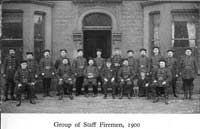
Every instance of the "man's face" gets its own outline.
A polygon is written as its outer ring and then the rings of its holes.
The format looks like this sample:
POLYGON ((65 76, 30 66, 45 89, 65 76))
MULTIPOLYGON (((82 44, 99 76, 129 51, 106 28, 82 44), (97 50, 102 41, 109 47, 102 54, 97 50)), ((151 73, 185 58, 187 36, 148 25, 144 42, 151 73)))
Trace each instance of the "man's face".
POLYGON ((124 62, 123 60, 123 65, 128 66, 128 61, 126 59, 124 62))
POLYGON ((143 50, 139 53, 142 55, 146 55, 146 51, 143 50))
POLYGON ((111 67, 111 62, 107 62, 106 65, 107 67, 111 67))
POLYGON ((79 51, 78 54, 78 56, 83 56, 83 51, 79 51))
POLYGON ((68 59, 63 59, 63 64, 68 64, 68 59))
POLYGON ((97 55, 99 58, 102 54, 102 52, 101 51, 97 51, 97 55))
POLYGON ((33 59, 33 55, 32 54, 28 54, 27 57, 27 59, 33 59))
POLYGON ((161 68, 164 68, 165 67, 165 63, 166 62, 162 61, 159 63, 161 68))
POLYGON ((186 50, 185 54, 189 56, 192 54, 191 50, 186 50))
POLYGON ((133 56, 133 52, 128 52, 128 57, 132 57, 133 56))
POLYGON ((22 69, 26 69, 27 67, 27 63, 21 63, 21 67, 22 69))
POLYGON ((118 49, 117 48, 114 52, 115 55, 120 55, 120 50, 118 49))
POLYGON ((173 57, 173 53, 174 52, 170 51, 167 53, 169 57, 173 57))
POLYGON ((145 73, 143 72, 140 73, 140 74, 143 79, 145 77, 145 73))
POLYGON ((61 51, 61 53, 60 53, 62 57, 65 57, 66 56, 66 52, 65 51, 61 51))
POLYGON ((16 54, 15 53, 15 50, 11 49, 10 51, 9 49, 9 54, 12 55, 16 54))
POLYGON ((94 61, 93 60, 89 60, 88 64, 89 62, 89 65, 93 65, 94 63, 94 61))
POLYGON ((159 49, 158 48, 154 48, 153 51, 153 52, 156 56, 159 52, 159 49))
POLYGON ((44 54, 45 57, 48 57, 50 54, 47 50, 44 54))

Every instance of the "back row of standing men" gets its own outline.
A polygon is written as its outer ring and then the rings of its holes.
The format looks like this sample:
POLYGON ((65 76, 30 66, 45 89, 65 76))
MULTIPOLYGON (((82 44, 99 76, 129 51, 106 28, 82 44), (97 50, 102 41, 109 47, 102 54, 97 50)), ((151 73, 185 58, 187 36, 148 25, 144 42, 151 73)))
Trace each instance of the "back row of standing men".
MULTIPOLYGON (((97 51, 97 57, 93 59, 89 57, 88 62, 83 56, 83 50, 81 49, 77 50, 78 55, 72 62, 67 56, 67 49, 61 49, 60 51, 61 55, 54 64, 50 54, 50 50, 44 50, 44 57, 40 61, 38 66, 37 62, 34 59, 32 52, 26 52, 26 59, 19 63, 15 54, 15 50, 12 48, 9 49, 9 55, 5 58, 3 66, 3 76, 6 81, 4 92, 4 100, 8 100, 8 92, 10 88, 11 99, 15 100, 14 91, 16 87, 16 96, 19 101, 18 106, 21 106, 21 95, 24 91, 28 91, 30 102, 34 104, 36 103, 33 99, 35 95, 34 90, 38 78, 41 78, 43 82, 43 89, 44 97, 52 95, 49 94, 52 77, 56 77, 58 81, 57 88, 59 99, 62 99, 64 92, 67 90, 71 99, 73 99, 72 92, 73 86, 75 83, 76 91, 76 96, 83 94, 82 87, 84 84, 84 93, 87 98, 88 96, 88 85, 93 87, 94 96, 97 96, 97 85, 101 86, 105 99, 107 96, 107 89, 110 85, 112 89, 112 96, 114 99, 116 94, 119 94, 119 98, 122 99, 124 92, 127 91, 128 97, 130 99, 133 90, 133 94, 139 94, 139 96, 149 96, 149 93, 153 93, 154 99, 156 103, 163 87, 171 86, 173 90, 173 94, 176 98, 176 81, 179 76, 182 77, 183 83, 184 99, 192 98, 193 81, 195 78, 197 70, 197 65, 192 53, 191 47, 185 50, 185 54, 179 62, 173 56, 175 51, 171 50, 167 50, 167 57, 161 56, 159 47, 153 47, 153 54, 151 58, 147 56, 147 50, 143 48, 140 51, 140 55, 138 59, 135 58, 133 50, 127 50, 127 58, 122 58, 119 48, 115 48, 113 56, 109 59, 101 58, 102 52, 99 48, 97 51), (151 89, 149 89, 151 84, 151 89)), ((168 94, 165 92, 166 104, 167 102, 168 94)), ((166 88, 163 89, 167 92, 166 88)))

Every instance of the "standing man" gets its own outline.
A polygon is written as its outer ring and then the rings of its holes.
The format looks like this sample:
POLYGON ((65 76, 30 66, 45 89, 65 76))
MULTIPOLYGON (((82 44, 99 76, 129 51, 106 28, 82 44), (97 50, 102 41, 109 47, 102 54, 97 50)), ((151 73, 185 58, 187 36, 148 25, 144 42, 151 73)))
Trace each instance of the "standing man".
POLYGON ((16 92, 18 100, 18 104, 15 106, 19 106, 21 105, 22 97, 22 93, 26 91, 28 92, 30 101, 31 104, 35 104, 35 102, 33 98, 33 95, 34 91, 33 91, 35 83, 35 80, 28 68, 27 61, 21 61, 21 65, 19 69, 16 71, 14 79, 16 84, 17 84, 16 92))
POLYGON ((145 48, 141 48, 140 51, 140 57, 138 59, 138 70, 137 70, 139 74, 139 76, 141 72, 145 72, 147 76, 149 76, 150 70, 150 60, 148 56, 147 58, 147 50, 145 48))
POLYGON ((160 53, 160 51, 159 47, 154 47, 153 50, 153 54, 151 58, 151 69, 150 67, 151 71, 151 74, 154 79, 154 76, 156 76, 157 71, 159 67, 159 61, 162 57, 160 53))
MULTIPOLYGON (((114 80, 116 84, 119 84, 118 75, 119 70, 121 66, 122 60, 121 52, 119 48, 115 48, 114 50, 113 57, 111 59, 114 72, 113 71, 114 75, 113 75, 115 79, 116 80, 114 80)), ((116 90, 116 94, 118 94, 118 86, 115 87, 117 87, 116 90)))
MULTIPOLYGON (((27 63, 27 67, 30 73, 31 78, 34 78, 32 79, 37 80, 39 76, 39 68, 38 63, 34 60, 33 53, 34 52, 27 52, 26 55, 27 63)), ((31 97, 36 97, 35 94, 35 88, 33 88, 33 95, 32 93, 33 96, 31 97)), ((29 95, 28 97, 30 97, 29 95)))
POLYGON ((192 95, 193 87, 194 87, 193 85, 193 81, 195 78, 197 74, 198 69, 197 67, 197 63, 193 56, 192 55, 192 50, 191 48, 187 48, 185 51, 185 54, 181 60, 180 66, 181 70, 181 75, 183 82, 184 98, 185 99, 192 99, 192 95))
POLYGON ((44 97, 48 96, 51 97, 50 92, 49 94, 50 90, 51 83, 52 77, 53 77, 55 73, 54 72, 54 67, 51 56, 50 55, 50 50, 46 49, 45 51, 44 49, 44 56, 40 61, 40 70, 43 82, 44 94, 43 98, 44 97))
POLYGON ((82 91, 81 91, 84 79, 84 70, 87 65, 87 61, 83 56, 83 51, 82 49, 78 49, 77 51, 78 53, 78 57, 75 58, 73 62, 73 67, 76 79, 76 96, 80 96, 78 95, 82 94, 82 91))
POLYGON ((14 75, 19 65, 19 64, 18 60, 16 56, 15 49, 13 48, 9 48, 9 54, 5 59, 4 61, 3 76, 4 77, 6 81, 4 93, 4 101, 7 101, 8 99, 8 94, 10 88, 10 92, 11 100, 15 100, 14 94, 15 84, 14 79, 14 75))
POLYGON ((97 78, 97 85, 100 86, 101 86, 101 91, 103 94, 102 82, 103 84, 102 80, 101 76, 100 76, 102 72, 103 67, 105 64, 105 60, 106 59, 102 58, 102 50, 101 49, 97 49, 97 54, 96 52, 97 56, 95 59, 95 64, 98 70, 99 76, 97 78))
POLYGON ((178 76, 178 64, 177 59, 172 55, 174 55, 174 51, 172 50, 168 50, 167 53, 167 58, 164 60, 166 60, 166 64, 167 68, 171 71, 172 75, 172 79, 170 83, 170 84, 172 87, 174 97, 178 97, 176 93, 176 83, 178 76))
MULTIPOLYGON (((53 66, 55 66, 55 70, 58 70, 59 67, 62 63, 63 59, 67 58, 67 50, 65 49, 60 49, 60 57, 55 61, 55 65, 53 66)), ((57 94, 59 97, 59 92, 57 88, 59 87, 57 85, 56 88, 58 93, 57 94)), ((67 94, 67 91, 65 87, 64 92, 64 94, 67 94)), ((68 59, 69 63, 68 61, 69 65, 71 65, 70 62, 69 57, 68 59)))

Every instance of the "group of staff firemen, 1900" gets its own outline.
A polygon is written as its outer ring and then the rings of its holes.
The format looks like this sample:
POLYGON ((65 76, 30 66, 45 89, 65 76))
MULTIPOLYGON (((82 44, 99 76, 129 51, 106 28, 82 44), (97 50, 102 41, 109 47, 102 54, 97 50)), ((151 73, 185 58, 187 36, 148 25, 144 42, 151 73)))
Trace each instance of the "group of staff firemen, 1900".
POLYGON ((150 57, 147 56, 147 50, 141 47, 139 56, 136 60, 133 50, 127 50, 127 58, 122 58, 120 48, 115 48, 112 57, 107 59, 102 58, 102 50, 97 48, 96 53, 97 57, 88 59, 84 58, 82 49, 78 49, 77 52, 78 56, 74 60, 69 59, 66 49, 60 49, 60 56, 54 63, 50 55, 50 50, 46 49, 43 53, 43 57, 38 64, 34 59, 33 52, 26 52, 26 59, 19 62, 16 56, 14 48, 9 48, 9 55, 4 59, 3 70, 3 76, 5 80, 4 97, 4 101, 13 100, 17 100, 17 106, 21 106, 22 94, 26 92, 26 97, 30 102, 31 104, 35 104, 35 97, 36 99, 35 90, 37 87, 38 80, 42 80, 43 84, 43 97, 47 96, 51 97, 50 90, 51 83, 53 76, 57 81, 56 87, 58 99, 61 101, 66 93, 72 101, 73 97, 73 89, 75 85, 75 96, 84 95, 89 98, 89 88, 93 88, 93 97, 96 97, 99 91, 103 94, 103 98, 106 99, 108 93, 111 93, 114 100, 117 96, 121 100, 125 94, 130 99, 137 96, 141 97, 145 97, 155 103, 158 102, 161 97, 164 97, 165 104, 168 104, 169 89, 172 88, 174 97, 178 97, 176 93, 176 82, 178 77, 182 77, 183 85, 184 99, 192 99, 193 81, 197 73, 197 65, 192 53, 192 49, 190 48, 185 49, 185 53, 179 62, 174 56, 174 51, 170 49, 167 52, 167 57, 161 56, 159 47, 154 47, 152 51, 153 55, 150 57), (10 93, 10 98, 8 97, 8 93, 10 93))

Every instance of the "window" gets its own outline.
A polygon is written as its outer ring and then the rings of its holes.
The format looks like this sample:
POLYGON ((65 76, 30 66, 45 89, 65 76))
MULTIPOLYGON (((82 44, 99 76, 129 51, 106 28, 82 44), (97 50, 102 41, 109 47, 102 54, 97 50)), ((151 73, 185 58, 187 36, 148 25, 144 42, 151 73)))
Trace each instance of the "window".
POLYGON ((160 21, 160 13, 158 12, 154 12, 150 14, 150 25, 151 23, 150 28, 150 32, 151 42, 151 46, 152 48, 156 46, 160 46, 160 39, 159 35, 160 21))
POLYGON ((2 50, 2 58, 3 60, 8 53, 8 48, 11 47, 16 49, 16 55, 20 58, 18 59, 22 59, 23 49, 23 15, 22 11, 18 10, 10 10, 6 11, 3 11, 2 16, 3 17, 2 22, 2 40, 1 44, 2 50))
POLYGON ((196 26, 198 14, 197 14, 193 12, 176 12, 174 13, 173 14, 172 31, 172 46, 175 47, 195 47, 196 35, 196 26))
POLYGON ((36 61, 40 62, 38 61, 40 60, 42 56, 42 52, 44 48, 45 38, 44 34, 45 24, 44 14, 35 14, 34 17, 34 49, 35 57, 36 61))

